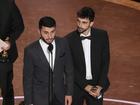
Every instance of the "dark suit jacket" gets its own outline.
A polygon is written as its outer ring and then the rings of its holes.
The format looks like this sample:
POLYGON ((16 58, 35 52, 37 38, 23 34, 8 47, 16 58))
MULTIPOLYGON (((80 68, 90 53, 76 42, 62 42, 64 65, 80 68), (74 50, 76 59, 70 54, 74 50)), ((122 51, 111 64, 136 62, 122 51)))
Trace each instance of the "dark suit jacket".
POLYGON ((11 46, 10 50, 8 51, 9 59, 12 62, 14 62, 16 59, 18 55, 17 51, 16 42, 15 42, 21 34, 23 32, 24 28, 24 26, 22 18, 19 10, 14 2, 15 1, 9 0, 1 0, 0 3, 0 39, 5 40, 7 36, 8 37, 10 38, 11 46))
POLYGON ((95 85, 99 85, 102 86, 104 91, 109 87, 108 73, 109 65, 109 43, 108 39, 107 32, 103 30, 92 28, 91 31, 91 37, 92 35, 91 44, 91 66, 93 79, 90 81, 88 81, 85 79, 86 75, 85 65, 84 54, 81 41, 79 32, 77 30, 70 33, 67 37, 71 51, 74 64, 74 80, 76 88, 77 89, 83 90, 87 84, 95 85))
MULTIPOLYGON (((25 48, 24 57, 24 65, 23 84, 24 88, 25 104, 33 103, 31 104, 35 105, 48 105, 48 100, 49 74, 49 67, 50 67, 48 62, 40 45, 39 41, 35 41, 35 42, 31 44, 25 48)), ((68 46, 66 40, 60 38, 56 38, 56 54, 54 67, 53 76, 54 93, 58 99, 63 105, 64 103, 64 95, 72 95, 73 91, 73 66, 71 57, 68 46)))

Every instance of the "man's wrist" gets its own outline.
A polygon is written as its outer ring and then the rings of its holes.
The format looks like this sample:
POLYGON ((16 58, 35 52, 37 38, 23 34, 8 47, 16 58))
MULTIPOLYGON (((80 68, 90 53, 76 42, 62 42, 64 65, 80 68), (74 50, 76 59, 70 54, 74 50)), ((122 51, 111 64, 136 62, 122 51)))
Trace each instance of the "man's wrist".
POLYGON ((100 92, 103 88, 101 86, 97 85, 96 87, 97 87, 100 92))

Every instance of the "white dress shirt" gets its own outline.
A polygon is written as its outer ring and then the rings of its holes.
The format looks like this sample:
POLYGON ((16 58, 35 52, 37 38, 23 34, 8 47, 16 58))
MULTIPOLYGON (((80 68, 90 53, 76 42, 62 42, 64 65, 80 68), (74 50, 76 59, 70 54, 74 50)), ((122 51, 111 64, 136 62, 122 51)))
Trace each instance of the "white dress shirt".
POLYGON ((46 59, 47 59, 49 63, 51 68, 52 68, 52 71, 54 69, 55 57, 56 48, 55 43, 55 39, 52 43, 53 47, 52 54, 54 56, 51 56, 51 54, 48 49, 48 46, 50 46, 46 43, 41 39, 40 38, 39 42, 46 57, 46 59), (53 63, 52 61, 53 58, 53 63), (52 57, 52 58, 51 59, 51 57, 52 57))
MULTIPOLYGON (((85 40, 82 40, 82 45, 84 53, 85 62, 86 68, 86 78, 85 76, 86 80, 92 80, 92 76, 91 67, 91 40, 87 39, 83 39, 85 40)), ((89 32, 86 36, 84 34, 80 34, 80 36, 84 36, 84 37, 89 36, 90 36, 90 30, 89 32)))

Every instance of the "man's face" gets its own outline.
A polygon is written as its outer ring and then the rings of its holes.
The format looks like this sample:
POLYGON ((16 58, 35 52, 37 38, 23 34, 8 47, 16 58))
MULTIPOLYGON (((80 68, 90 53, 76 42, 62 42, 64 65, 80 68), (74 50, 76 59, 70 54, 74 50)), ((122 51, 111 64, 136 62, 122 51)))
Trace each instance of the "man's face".
POLYGON ((44 41, 48 43, 52 43, 52 42, 54 39, 56 32, 56 27, 48 27, 42 26, 42 27, 39 32, 41 36, 41 39, 42 37, 44 41))
POLYGON ((84 33, 86 31, 90 28, 92 27, 93 23, 94 22, 92 22, 87 18, 79 18, 78 16, 77 21, 77 28, 80 33, 84 33))

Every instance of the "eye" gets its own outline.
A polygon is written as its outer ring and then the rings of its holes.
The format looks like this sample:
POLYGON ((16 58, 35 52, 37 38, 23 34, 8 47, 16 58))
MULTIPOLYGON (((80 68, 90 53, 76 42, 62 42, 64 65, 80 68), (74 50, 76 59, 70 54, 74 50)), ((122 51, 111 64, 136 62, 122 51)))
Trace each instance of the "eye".
POLYGON ((46 31, 43 32, 46 34, 48 34, 48 32, 46 31))
POLYGON ((81 23, 86 24, 88 23, 84 21, 81 23))
POLYGON ((54 30, 52 31, 50 32, 53 33, 56 31, 54 30))

